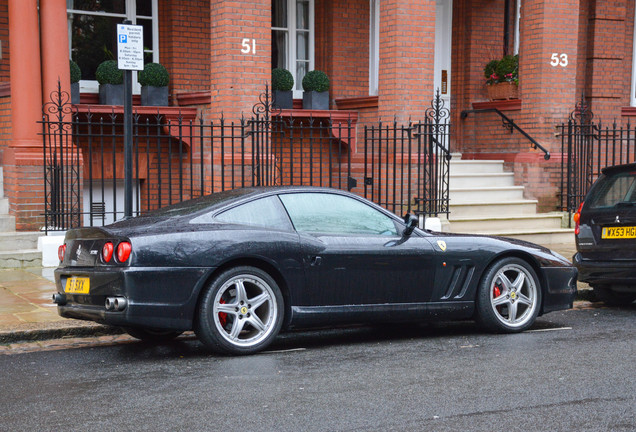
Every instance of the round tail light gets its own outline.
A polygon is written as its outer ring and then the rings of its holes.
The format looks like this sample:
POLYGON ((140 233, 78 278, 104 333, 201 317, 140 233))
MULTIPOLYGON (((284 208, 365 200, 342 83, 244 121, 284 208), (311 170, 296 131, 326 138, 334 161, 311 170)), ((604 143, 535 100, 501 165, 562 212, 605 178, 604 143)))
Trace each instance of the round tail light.
POLYGON ((113 243, 109 242, 106 242, 103 247, 102 250, 102 258, 105 263, 111 262, 110 261, 113 255, 114 247, 113 243))
POLYGON ((123 263, 127 261, 130 256, 132 250, 132 246, 129 242, 123 241, 125 242, 120 242, 117 247, 116 254, 117 260, 121 263, 123 263))
POLYGON ((66 251, 66 244, 63 244, 59 246, 58 251, 58 257, 60 262, 63 262, 65 253, 66 251))

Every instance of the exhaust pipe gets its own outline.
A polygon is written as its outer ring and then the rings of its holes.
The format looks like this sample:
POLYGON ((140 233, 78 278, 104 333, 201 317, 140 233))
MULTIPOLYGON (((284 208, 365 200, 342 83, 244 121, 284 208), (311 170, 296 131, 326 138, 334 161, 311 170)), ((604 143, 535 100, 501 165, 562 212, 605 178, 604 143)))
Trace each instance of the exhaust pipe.
POLYGON ((58 305, 65 305, 67 301, 66 302, 66 298, 65 294, 55 293, 52 297, 52 301, 58 305))
POLYGON ((111 311, 122 311, 126 308, 127 304, 127 301, 125 297, 107 297, 105 301, 105 306, 106 310, 111 311))

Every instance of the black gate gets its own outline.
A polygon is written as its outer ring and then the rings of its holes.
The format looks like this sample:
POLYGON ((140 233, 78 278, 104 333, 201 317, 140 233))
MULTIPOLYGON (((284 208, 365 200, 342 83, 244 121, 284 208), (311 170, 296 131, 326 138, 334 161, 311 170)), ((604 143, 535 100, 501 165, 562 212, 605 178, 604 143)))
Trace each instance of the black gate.
POLYGON ((399 125, 395 122, 364 127, 364 196, 398 214, 412 213, 429 216, 436 216, 449 213, 449 169, 451 156, 450 149, 450 130, 449 113, 438 91, 422 121, 405 125, 399 125))
MULTIPOLYGON (((284 115, 272 105, 267 88, 255 106, 251 117, 230 121, 222 117, 216 121, 193 120, 181 114, 168 117, 159 110, 154 114, 140 113, 133 108, 133 214, 137 215, 191 198, 234 188, 275 185, 310 185, 345 189, 365 196, 399 214, 407 212, 428 215, 448 213, 448 170, 450 157, 448 112, 438 94, 424 120, 418 123, 366 126, 360 153, 351 152, 350 144, 357 138, 353 119, 291 115, 284 115)), ((59 88, 44 107, 42 125, 45 165, 45 217, 47 230, 62 230, 82 226, 105 225, 123 217, 123 114, 121 109, 97 113, 71 105, 68 95, 59 88)))
POLYGON ((626 126, 622 126, 614 122, 609 126, 604 127, 600 121, 594 122, 594 116, 583 96, 570 116, 568 122, 557 126, 561 140, 561 151, 564 156, 561 165, 560 203, 562 211, 575 212, 603 168, 607 166, 629 163, 636 161, 636 129, 628 122, 626 126))

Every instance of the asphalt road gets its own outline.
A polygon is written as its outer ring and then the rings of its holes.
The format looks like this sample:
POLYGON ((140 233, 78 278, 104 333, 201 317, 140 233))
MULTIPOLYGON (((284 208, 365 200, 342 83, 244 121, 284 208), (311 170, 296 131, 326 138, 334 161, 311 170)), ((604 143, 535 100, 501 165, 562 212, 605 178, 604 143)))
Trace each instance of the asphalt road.
POLYGON ((281 336, 269 352, 247 357, 219 357, 206 352, 200 343, 191 337, 156 346, 137 342, 0 356, 0 400, 2 411, 0 430, 60 431, 69 430, 96 431, 186 431, 509 431, 636 431, 636 381, 634 377, 636 346, 636 303, 627 309, 591 308, 549 314, 539 319, 532 331, 514 335, 484 335, 471 322, 415 326, 399 325, 295 333, 281 336))

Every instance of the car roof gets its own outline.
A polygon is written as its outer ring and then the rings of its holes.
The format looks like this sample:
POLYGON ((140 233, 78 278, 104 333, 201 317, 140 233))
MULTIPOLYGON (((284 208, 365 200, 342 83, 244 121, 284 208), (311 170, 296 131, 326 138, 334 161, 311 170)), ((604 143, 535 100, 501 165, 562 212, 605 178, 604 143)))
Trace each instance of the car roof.
POLYGON ((601 170, 602 174, 606 175, 614 175, 620 172, 622 172, 636 170, 636 163, 628 163, 630 164, 615 165, 606 167, 601 170))

